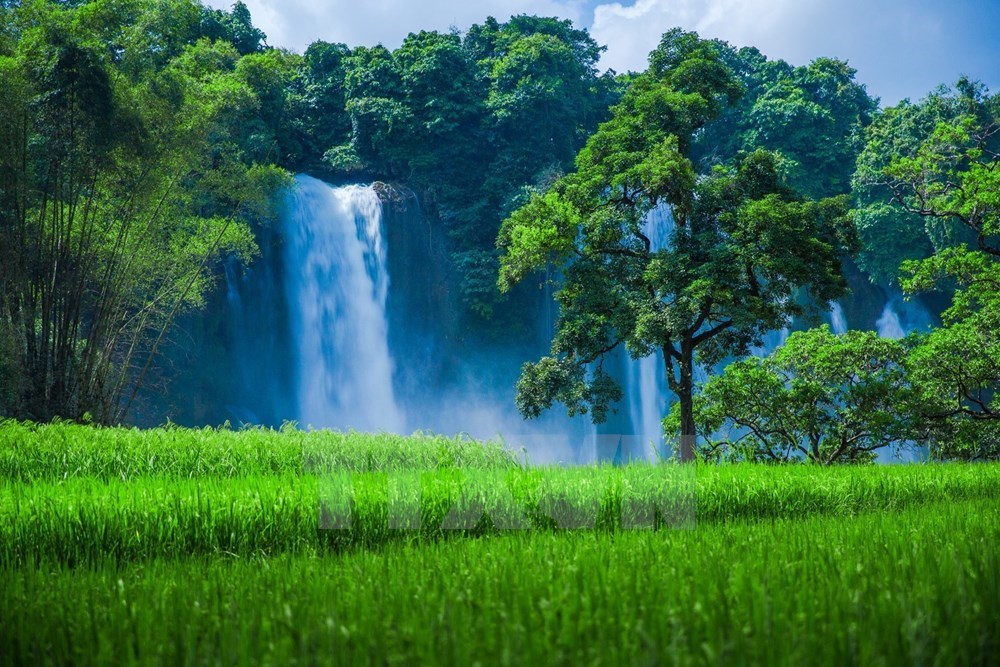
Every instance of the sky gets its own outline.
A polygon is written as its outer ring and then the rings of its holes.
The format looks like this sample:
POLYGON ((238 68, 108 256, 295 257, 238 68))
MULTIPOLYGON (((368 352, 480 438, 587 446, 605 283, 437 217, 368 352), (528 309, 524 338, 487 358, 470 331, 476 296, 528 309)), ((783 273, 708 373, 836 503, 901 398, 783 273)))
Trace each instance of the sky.
MULTIPOLYGON (((648 52, 655 47, 662 33, 675 26, 697 31, 702 37, 721 38, 736 46, 756 46, 763 54, 801 66, 822 55, 844 59, 858 71, 857 79, 887 107, 906 97, 916 101, 942 83, 952 84, 962 74, 986 83, 993 91, 1000 90, 1000 0, 626 0, 620 3, 589 0, 246 0, 256 25, 268 35, 268 44, 301 52, 311 42, 318 39, 355 46, 381 44, 395 49, 410 31, 465 29, 491 15, 500 20, 523 13, 566 18, 589 30, 595 39, 607 47, 600 65, 620 72, 644 69, 648 52)), ((212 7, 227 8, 233 0, 206 0, 212 7)))

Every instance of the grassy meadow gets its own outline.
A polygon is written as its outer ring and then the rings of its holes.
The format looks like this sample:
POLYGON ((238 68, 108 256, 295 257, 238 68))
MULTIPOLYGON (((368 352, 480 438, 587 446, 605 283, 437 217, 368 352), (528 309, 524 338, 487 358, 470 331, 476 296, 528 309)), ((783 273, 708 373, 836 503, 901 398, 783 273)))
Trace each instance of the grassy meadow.
POLYGON ((528 467, 500 445, 452 438, 264 430, 108 429, 62 424, 36 425, 5 422, 0 431, 0 664, 699 664, 996 664, 1000 654, 1000 465, 850 466, 650 466, 528 467))

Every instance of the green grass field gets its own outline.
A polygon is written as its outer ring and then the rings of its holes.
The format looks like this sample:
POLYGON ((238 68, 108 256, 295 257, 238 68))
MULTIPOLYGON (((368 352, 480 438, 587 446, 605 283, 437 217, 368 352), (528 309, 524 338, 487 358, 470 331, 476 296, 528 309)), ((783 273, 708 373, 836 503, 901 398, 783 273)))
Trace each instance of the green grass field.
POLYGON ((930 465, 838 468, 738 466, 688 468, 649 465, 527 468, 499 446, 446 438, 297 432, 160 429, 150 431, 1 423, 0 436, 0 663, 5 664, 621 664, 769 664, 948 665, 1000 663, 1000 465, 930 465), (319 529, 332 513, 340 529, 319 529))

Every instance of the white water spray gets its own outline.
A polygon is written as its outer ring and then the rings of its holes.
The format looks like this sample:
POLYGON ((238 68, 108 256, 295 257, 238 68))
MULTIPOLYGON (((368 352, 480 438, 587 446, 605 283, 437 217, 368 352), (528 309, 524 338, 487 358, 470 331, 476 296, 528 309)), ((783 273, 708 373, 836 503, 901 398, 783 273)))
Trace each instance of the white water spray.
MULTIPOLYGON (((669 405, 666 372, 662 359, 657 352, 641 359, 627 358, 625 368, 630 420, 635 436, 638 440, 638 451, 631 452, 631 455, 649 459, 663 454, 663 434, 662 419, 666 416, 669 405)), ((643 227, 643 232, 650 241, 651 250, 655 251, 667 247, 670 242, 670 233, 674 223, 671 211, 667 206, 660 206, 649 212, 643 227)))
POLYGON ((903 326, 899 316, 895 310, 891 301, 885 304, 885 306, 880 317, 876 322, 876 326, 878 334, 881 338, 899 339, 903 338, 907 333, 903 326))
POLYGON ((389 349, 386 310, 389 280, 382 230, 382 207, 377 193, 370 187, 357 186, 333 187, 311 177, 299 175, 288 211, 285 256, 286 285, 292 334, 298 344, 297 358, 298 420, 305 426, 402 432, 406 421, 393 392, 393 364, 389 349))
POLYGON ((843 335, 847 333, 848 328, 842 305, 838 302, 832 302, 831 305, 830 315, 831 323, 831 332, 837 335, 843 335))
POLYGON ((914 300, 904 300, 900 294, 894 294, 887 302, 880 317, 876 322, 876 328, 879 336, 886 338, 900 339, 912 332, 927 329, 931 326, 931 316, 921 304, 914 300))

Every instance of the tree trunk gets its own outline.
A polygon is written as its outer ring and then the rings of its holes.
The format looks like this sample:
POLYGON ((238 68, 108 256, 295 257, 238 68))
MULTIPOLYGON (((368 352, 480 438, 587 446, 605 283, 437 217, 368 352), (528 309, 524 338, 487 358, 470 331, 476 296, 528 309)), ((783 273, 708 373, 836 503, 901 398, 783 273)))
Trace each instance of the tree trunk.
POLYGON ((694 381, 694 344, 690 337, 682 341, 678 361, 676 375, 674 360, 675 349, 670 346, 664 346, 662 350, 669 384, 672 391, 677 395, 680 406, 681 418, 680 449, 680 461, 684 463, 694 462, 696 458, 696 428, 693 405, 694 381))
POLYGON ((686 339, 681 346, 681 358, 679 366, 680 377, 678 397, 681 409, 681 440, 680 459, 682 463, 694 462, 696 458, 695 454, 696 432, 693 403, 694 382, 693 378, 694 364, 694 355, 692 342, 686 339))

